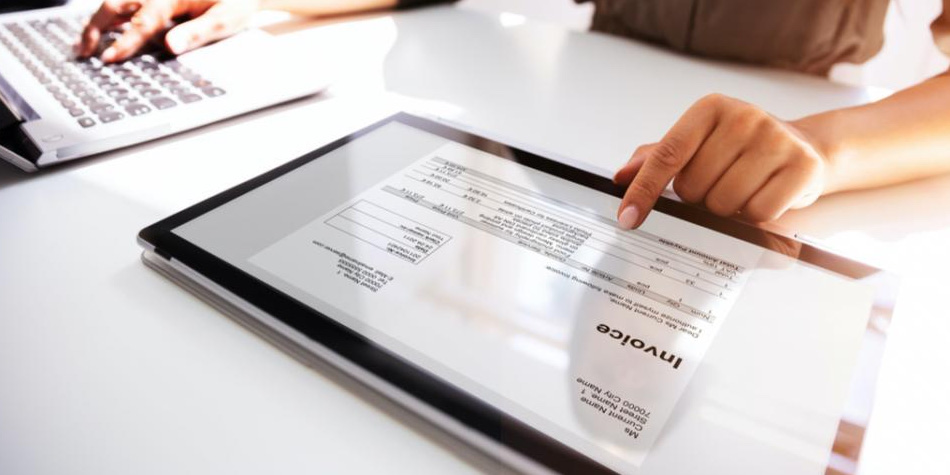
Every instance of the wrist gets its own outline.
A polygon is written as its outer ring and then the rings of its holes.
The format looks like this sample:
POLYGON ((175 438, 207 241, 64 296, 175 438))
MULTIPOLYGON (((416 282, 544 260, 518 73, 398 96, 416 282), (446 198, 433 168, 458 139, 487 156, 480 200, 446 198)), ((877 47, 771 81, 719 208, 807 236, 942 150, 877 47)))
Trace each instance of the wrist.
POLYGON ((848 168, 853 155, 851 149, 843 139, 841 110, 834 110, 794 120, 790 123, 803 135, 805 140, 821 158, 825 164, 824 183, 822 194, 830 194, 847 189, 848 168))

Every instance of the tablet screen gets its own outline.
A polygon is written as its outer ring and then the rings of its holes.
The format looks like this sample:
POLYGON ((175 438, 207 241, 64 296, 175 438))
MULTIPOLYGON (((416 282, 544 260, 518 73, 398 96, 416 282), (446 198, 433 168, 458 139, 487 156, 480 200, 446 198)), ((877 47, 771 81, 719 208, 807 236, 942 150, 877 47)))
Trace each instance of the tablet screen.
MULTIPOLYGON (((762 378, 769 388, 758 396, 771 397, 788 389, 781 402, 803 410, 778 419, 807 426, 805 440, 827 456, 847 388, 848 378, 873 301, 873 290, 859 280, 661 212, 653 212, 639 230, 620 231, 614 218, 620 199, 490 152, 398 121, 392 121, 173 229, 173 233, 377 344, 387 352, 614 470, 629 472, 649 463, 652 451, 676 450, 657 441, 704 436, 702 431, 669 436, 691 426, 673 415, 711 348, 718 348, 731 367, 705 367, 719 378, 762 378), (845 357, 819 378, 830 391, 809 391, 792 387, 827 364, 827 355, 802 351, 830 343, 845 357), (798 348, 794 361, 771 368, 763 366, 785 348, 798 348), (732 338, 723 348, 716 341, 721 328, 733 325, 732 338), (801 330, 776 338, 790 320, 801 330), (803 372, 775 379, 774 371, 803 372), (828 335, 808 335, 820 325, 828 335), (785 342, 790 338, 808 338, 794 346, 785 342), (809 413, 807 424, 799 421, 801 412, 809 413)), ((691 391, 716 391, 715 380, 694 384, 691 391)), ((698 441, 688 452, 701 455, 711 441, 698 441)), ((726 406, 756 397, 746 395, 734 400, 724 396, 726 406)))

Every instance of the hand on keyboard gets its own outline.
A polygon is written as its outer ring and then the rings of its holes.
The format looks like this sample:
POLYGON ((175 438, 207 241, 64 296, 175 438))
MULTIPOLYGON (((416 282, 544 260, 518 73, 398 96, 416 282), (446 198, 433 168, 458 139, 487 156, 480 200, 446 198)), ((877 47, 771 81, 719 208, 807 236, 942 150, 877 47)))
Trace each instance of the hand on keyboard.
POLYGON ((166 49, 175 54, 180 54, 208 43, 231 35, 244 28, 252 15, 258 8, 259 0, 105 0, 86 26, 76 47, 77 54, 83 58, 95 55, 103 35, 108 31, 120 28, 121 34, 101 52, 101 59, 108 63, 122 61, 132 56, 151 40, 165 33, 164 42, 166 49), (168 29, 173 20, 184 16, 191 19, 168 29))
POLYGON ((205 100, 224 96, 226 91, 201 74, 165 54, 140 54, 130 60, 106 65, 98 57, 76 60, 70 48, 69 40, 80 35, 85 16, 64 15, 21 21, 0 22, 0 56, 11 55, 46 89, 50 96, 62 106, 64 117, 69 116, 80 128, 87 128, 178 106, 201 103, 205 100))

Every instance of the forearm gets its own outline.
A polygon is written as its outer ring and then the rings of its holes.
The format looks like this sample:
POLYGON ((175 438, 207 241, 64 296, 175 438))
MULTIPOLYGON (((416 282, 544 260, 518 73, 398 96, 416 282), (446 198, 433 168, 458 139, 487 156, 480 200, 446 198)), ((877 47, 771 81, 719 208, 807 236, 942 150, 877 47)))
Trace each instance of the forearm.
POLYGON ((944 74, 872 104, 826 112, 793 122, 812 138, 821 152, 828 158, 829 170, 825 193, 882 186, 911 180, 950 171, 950 75, 944 74))
POLYGON ((260 9, 284 10, 295 14, 317 16, 343 14, 390 8, 397 6, 397 0, 260 0, 260 9))

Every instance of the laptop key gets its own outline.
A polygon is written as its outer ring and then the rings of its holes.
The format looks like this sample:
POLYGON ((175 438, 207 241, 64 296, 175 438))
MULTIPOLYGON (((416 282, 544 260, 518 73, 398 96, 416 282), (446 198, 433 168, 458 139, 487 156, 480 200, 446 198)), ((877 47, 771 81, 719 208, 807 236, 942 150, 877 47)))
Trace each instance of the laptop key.
POLYGON ((101 114, 105 112, 110 111, 114 109, 114 105, 107 103, 95 103, 89 106, 90 110, 94 113, 101 114))
POLYGON ((77 62, 80 68, 87 69, 99 69, 103 67, 103 64, 101 60, 95 57, 91 57, 77 62))
POLYGON ((83 110, 79 108, 72 108, 68 110, 69 114, 73 117, 78 117, 84 114, 83 110))
POLYGON ((191 103, 196 102, 202 100, 202 98, 200 95, 192 93, 186 93, 177 97, 184 103, 191 103))
POLYGON ((145 114, 151 111, 151 108, 144 104, 136 103, 131 103, 125 107, 126 112, 133 117, 145 114))
POLYGON ((215 97, 223 95, 226 93, 223 89, 216 87, 207 87, 202 89, 202 92, 209 97, 215 97))
POLYGON ((173 71, 180 73, 187 70, 178 60, 173 60, 166 61, 165 64, 166 66, 173 71))
POLYGON ((92 126, 95 125, 95 121, 92 119, 88 117, 81 117, 78 121, 79 125, 83 127, 83 128, 87 128, 92 126))
POLYGON ((91 95, 87 95, 80 98, 82 103, 88 106, 92 106, 93 104, 105 102, 104 98, 96 96, 91 95))
POLYGON ((125 115, 120 112, 114 111, 108 111, 98 116, 100 121, 103 123, 108 123, 116 121, 122 119, 125 115))
POLYGON ((178 104, 173 100, 166 97, 160 96, 158 97, 153 97, 150 101, 155 107, 161 110, 167 109, 175 106, 178 104))

